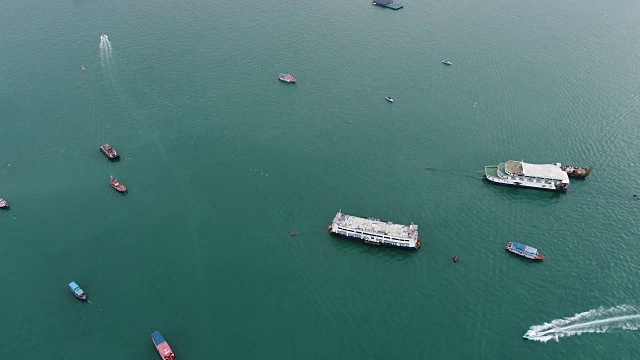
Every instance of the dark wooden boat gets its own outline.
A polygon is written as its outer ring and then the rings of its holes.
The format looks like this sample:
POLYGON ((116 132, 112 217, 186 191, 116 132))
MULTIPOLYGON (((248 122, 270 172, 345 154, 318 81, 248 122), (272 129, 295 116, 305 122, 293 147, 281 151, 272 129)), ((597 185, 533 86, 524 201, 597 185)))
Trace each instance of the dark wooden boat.
POLYGON ((9 207, 9 205, 4 199, 0 198, 0 208, 4 209, 8 209, 9 207))
POLYGON ((110 179, 110 186, 116 190, 117 191, 123 193, 127 191, 127 189, 125 185, 119 182, 116 178, 112 177, 110 179))
POLYGON ((564 165, 558 164, 559 167, 564 171, 571 177, 578 178, 584 178, 588 176, 593 170, 595 166, 591 166, 590 168, 571 166, 564 165))
POLYGON ((119 158, 119 154, 115 148, 108 144, 102 144, 104 145, 100 146, 100 150, 108 159, 113 160, 119 158))

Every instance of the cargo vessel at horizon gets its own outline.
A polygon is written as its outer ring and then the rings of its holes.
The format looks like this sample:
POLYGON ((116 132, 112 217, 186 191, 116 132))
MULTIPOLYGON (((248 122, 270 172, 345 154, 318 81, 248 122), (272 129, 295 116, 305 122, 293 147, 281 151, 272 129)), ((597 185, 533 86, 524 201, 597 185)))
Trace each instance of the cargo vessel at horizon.
POLYGON ((328 226, 328 230, 332 234, 365 242, 369 244, 391 246, 400 248, 415 249, 419 249, 421 245, 420 239, 418 237, 418 225, 412 223, 409 225, 396 224, 378 219, 366 218, 350 215, 343 214, 340 210, 334 218, 332 224, 328 226))
POLYGON ((558 191, 566 191, 570 183, 568 174, 559 167, 552 164, 532 164, 519 161, 510 160, 497 166, 485 166, 485 175, 486 179, 494 183, 508 185, 558 191))

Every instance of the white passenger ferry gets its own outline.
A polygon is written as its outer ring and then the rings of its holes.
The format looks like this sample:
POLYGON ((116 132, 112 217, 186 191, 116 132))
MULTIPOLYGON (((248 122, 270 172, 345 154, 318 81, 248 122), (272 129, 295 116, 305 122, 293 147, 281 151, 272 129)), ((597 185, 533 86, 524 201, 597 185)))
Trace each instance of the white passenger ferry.
POLYGON ((495 183, 516 186, 542 189, 560 191, 566 191, 570 183, 567 173, 557 166, 552 164, 531 164, 519 161, 510 160, 505 163, 502 163, 497 166, 485 166, 485 175, 488 180, 495 183))
POLYGON ((343 214, 340 210, 334 218, 332 223, 328 228, 331 233, 347 238, 351 238, 375 245, 382 245, 406 248, 419 249, 421 245, 418 235, 418 225, 413 224, 409 225, 396 224, 376 219, 365 218, 343 214))

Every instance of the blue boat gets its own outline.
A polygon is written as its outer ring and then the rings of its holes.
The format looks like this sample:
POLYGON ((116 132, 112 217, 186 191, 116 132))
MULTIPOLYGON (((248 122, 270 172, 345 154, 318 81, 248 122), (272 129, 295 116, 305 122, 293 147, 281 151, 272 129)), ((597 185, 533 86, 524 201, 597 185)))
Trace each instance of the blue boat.
POLYGON ((506 245, 505 250, 506 250, 516 254, 530 259, 537 260, 542 260, 546 257, 539 253, 537 249, 520 243, 514 242, 510 242, 506 245))
POLYGON ((86 300, 87 298, 87 296, 77 283, 76 283, 73 281, 68 284, 68 285, 75 297, 81 300, 86 300))
POLYGON ((165 339, 159 331, 155 331, 155 332, 151 334, 152 340, 159 354, 163 360, 175 360, 175 356, 172 350, 169 345, 165 339))

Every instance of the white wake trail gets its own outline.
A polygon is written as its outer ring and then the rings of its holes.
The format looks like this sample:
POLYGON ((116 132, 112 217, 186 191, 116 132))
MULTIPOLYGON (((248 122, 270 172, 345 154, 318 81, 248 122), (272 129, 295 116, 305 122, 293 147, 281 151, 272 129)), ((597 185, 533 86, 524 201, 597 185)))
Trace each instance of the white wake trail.
POLYGON ((606 333, 618 330, 636 330, 640 329, 640 311, 634 307, 629 305, 622 305, 606 309, 602 307, 577 314, 563 319, 557 319, 550 322, 539 325, 532 326, 529 331, 535 332, 535 336, 529 336, 529 340, 544 342, 554 339, 558 342, 561 337, 565 337, 584 334, 585 333, 606 333))
POLYGON ((105 64, 109 67, 112 56, 112 46, 106 34, 102 34, 100 37, 100 45, 99 43, 100 55, 103 68, 105 64))

